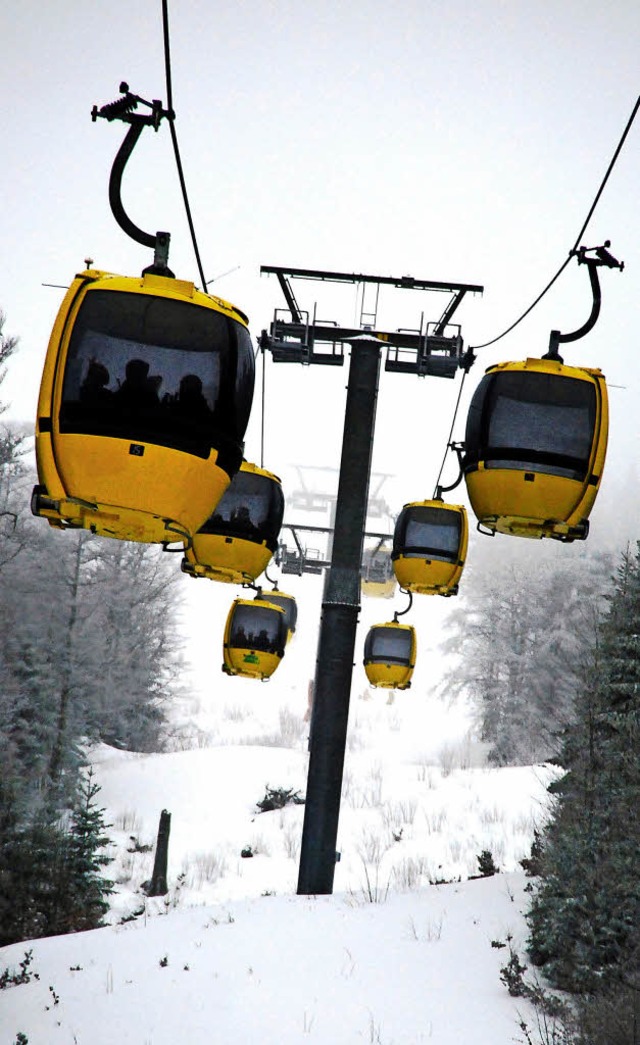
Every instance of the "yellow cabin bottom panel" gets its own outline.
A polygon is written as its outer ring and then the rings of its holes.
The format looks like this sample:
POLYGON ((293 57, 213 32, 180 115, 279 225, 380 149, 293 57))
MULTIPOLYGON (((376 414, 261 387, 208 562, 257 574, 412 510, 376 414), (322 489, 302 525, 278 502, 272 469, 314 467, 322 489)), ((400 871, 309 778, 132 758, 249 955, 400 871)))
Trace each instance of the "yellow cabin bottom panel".
POLYGON ((275 654, 259 650, 232 648, 224 647, 224 661, 222 669, 227 674, 251 678, 266 679, 273 674, 281 662, 282 658, 275 654))
POLYGON ((384 688, 404 689, 410 686, 413 671, 413 667, 402 666, 382 663, 370 663, 365 665, 365 673, 370 684, 375 687, 384 688))
POLYGON ((419 594, 438 594, 443 595, 450 594, 456 588, 462 572, 462 567, 456 564, 434 560, 429 560, 407 557, 400 557, 394 561, 394 572, 399 585, 406 590, 419 594))
POLYGON ((392 598, 396 590, 396 583, 394 578, 383 582, 376 582, 368 580, 363 580, 361 586, 363 594, 369 597, 382 598, 392 598))
POLYGON ((587 519, 596 498, 598 487, 563 477, 508 469, 480 469, 466 476, 467 489, 473 510, 480 523, 499 532, 535 538, 570 535, 573 528, 581 529, 581 524, 587 519), (533 475, 533 480, 524 477, 533 475))
POLYGON ((39 477, 47 491, 65 490, 55 513, 45 512, 53 526, 61 523, 86 528, 104 536, 149 543, 182 540, 196 533, 213 511, 230 483, 229 475, 216 465, 217 453, 214 449, 208 460, 165 447, 102 437, 66 434, 54 436, 51 455, 43 442, 42 453, 37 452, 39 477))
POLYGON ((207 534, 195 534, 191 548, 185 551, 184 571, 194 576, 203 577, 222 583, 251 583, 266 569, 272 556, 271 551, 265 545, 239 539, 207 534))

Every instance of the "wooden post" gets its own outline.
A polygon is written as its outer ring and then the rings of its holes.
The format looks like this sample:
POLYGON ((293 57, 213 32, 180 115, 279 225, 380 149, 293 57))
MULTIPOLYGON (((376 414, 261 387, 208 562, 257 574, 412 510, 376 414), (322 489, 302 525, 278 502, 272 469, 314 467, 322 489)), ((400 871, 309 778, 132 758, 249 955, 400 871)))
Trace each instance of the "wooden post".
POLYGON ((147 896, 157 896, 166 895, 168 891, 167 878, 168 855, 171 815, 167 810, 161 810, 152 877, 146 890, 147 896))

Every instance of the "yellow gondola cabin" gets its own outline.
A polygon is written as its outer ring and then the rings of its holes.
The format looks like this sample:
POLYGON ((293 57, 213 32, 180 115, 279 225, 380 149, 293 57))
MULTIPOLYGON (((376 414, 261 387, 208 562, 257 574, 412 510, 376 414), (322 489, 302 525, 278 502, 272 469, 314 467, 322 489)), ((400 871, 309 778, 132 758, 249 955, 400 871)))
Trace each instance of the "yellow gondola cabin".
POLYGON ((288 634, 285 613, 280 607, 256 600, 235 599, 226 622, 223 645, 223 662, 222 669, 226 674, 251 678, 268 679, 278 667, 284 655, 288 634))
POLYGON ((488 369, 473 396, 468 415, 462 465, 470 501, 480 526, 488 531, 535 538, 547 537, 565 541, 587 538, 588 518, 600 486, 606 453, 608 429, 608 404, 605 380, 600 370, 568 366, 556 359, 545 358, 499 364, 488 369))
POLYGON ((254 356, 245 316, 231 304, 197 291, 192 283, 150 273, 134 278, 88 269, 76 276, 61 305, 50 340, 41 383, 36 426, 36 453, 39 481, 32 498, 33 514, 45 516, 54 527, 82 527, 107 537, 155 543, 189 541, 222 496, 241 463, 244 434, 251 409, 254 380, 254 356))
POLYGON ((284 496, 279 478, 266 470, 244 461, 211 516, 194 536, 192 544, 186 548, 182 566, 183 571, 195 577, 206 577, 215 581, 231 583, 251 583, 264 571, 277 547, 279 534, 284 514, 284 496))
POLYGON ((395 577, 403 590, 420 594, 436 594, 446 596, 456 593, 465 562, 468 543, 468 521, 464 506, 446 504, 439 499, 405 504, 398 517, 394 531, 392 555, 395 577))
POLYGON ((369 597, 384 598, 392 598, 396 591, 396 583, 390 550, 383 546, 371 549, 365 549, 363 555, 361 581, 361 589, 363 594, 369 597))
POLYGON ((416 632, 413 626, 401 624, 394 621, 372 626, 367 635, 364 648, 364 667, 369 682, 372 686, 384 688, 403 689, 409 688, 416 660, 417 650, 416 632))

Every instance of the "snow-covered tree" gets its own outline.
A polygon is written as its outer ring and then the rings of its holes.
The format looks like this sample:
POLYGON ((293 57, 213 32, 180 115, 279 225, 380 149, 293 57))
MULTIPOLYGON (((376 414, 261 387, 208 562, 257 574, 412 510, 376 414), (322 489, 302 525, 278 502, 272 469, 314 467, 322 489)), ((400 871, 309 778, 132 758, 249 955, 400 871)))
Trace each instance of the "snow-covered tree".
MULTIPOLYGON (((152 748, 161 745, 167 699, 174 684, 181 653, 176 636, 179 573, 171 556, 164 556, 158 548, 99 539, 84 531, 56 531, 32 517, 28 502, 35 477, 27 471, 23 460, 24 436, 0 424, 0 776, 21 778, 27 804, 43 791, 46 778, 58 779, 77 764, 77 741, 102 738, 126 747, 152 748)), ((0 313, 0 385, 18 340, 2 335, 4 318, 0 313)))
POLYGON ((550 788, 558 800, 553 817, 545 833, 541 876, 529 913, 531 959, 542 966, 553 985, 575 991, 598 992, 612 983, 625 983, 640 968, 640 880, 638 876, 640 779, 640 549, 635 556, 624 554, 597 643, 593 645, 590 670, 585 672, 577 699, 575 721, 566 732, 559 758, 567 774, 550 788))
POLYGON ((515 546, 507 539, 499 539, 500 545, 475 557, 464 576, 458 605, 447 619, 444 651, 457 660, 445 681, 445 691, 451 695, 466 693, 475 705, 481 738, 489 745, 489 758, 496 764, 530 764, 548 759, 557 753, 557 735, 573 717, 573 700, 582 661, 593 640, 602 598, 610 579, 612 560, 607 554, 521 542, 515 546))

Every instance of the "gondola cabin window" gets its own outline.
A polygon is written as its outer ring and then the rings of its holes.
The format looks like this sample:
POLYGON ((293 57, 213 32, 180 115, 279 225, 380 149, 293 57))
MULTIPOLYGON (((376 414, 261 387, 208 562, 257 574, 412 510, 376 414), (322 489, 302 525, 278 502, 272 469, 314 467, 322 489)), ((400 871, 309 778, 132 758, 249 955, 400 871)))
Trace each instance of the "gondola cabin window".
POLYGON ((286 643, 287 632, 284 614, 273 607, 260 607, 255 601, 247 605, 236 605, 230 630, 229 645, 241 649, 253 649, 283 656, 286 643))
POLYGON ((411 629, 384 625, 371 628, 365 641, 364 658, 365 662, 371 661, 388 663, 407 664, 411 659, 413 640, 411 629))
POLYGON ((262 592, 259 599, 278 607, 283 611, 285 618, 285 623, 289 634, 293 634, 296 630, 297 618, 297 604, 295 598, 287 594, 276 591, 269 591, 267 592, 262 592))
POLYGON ((587 475, 592 448, 597 414, 596 389, 592 382, 551 374, 512 372, 486 375, 478 387, 471 404, 467 421, 465 471, 472 469, 482 460, 485 467, 522 470, 534 469, 539 472, 582 481, 587 475))
POLYGON ((284 496, 280 483, 273 478, 259 473, 240 470, 214 512, 200 530, 201 534, 214 534, 267 543, 270 548, 275 549, 284 511, 284 496))
POLYGON ((59 419, 60 432, 107 436, 134 441, 159 444, 207 459, 220 434, 241 441, 250 411, 253 382, 253 355, 249 333, 243 326, 217 311, 155 295, 96 290, 86 293, 73 326, 67 356, 59 419))
POLYGON ((394 539, 394 554, 410 558, 425 558, 448 562, 457 562, 459 557, 461 530, 461 514, 444 508, 414 506, 405 510, 398 522, 394 539))

